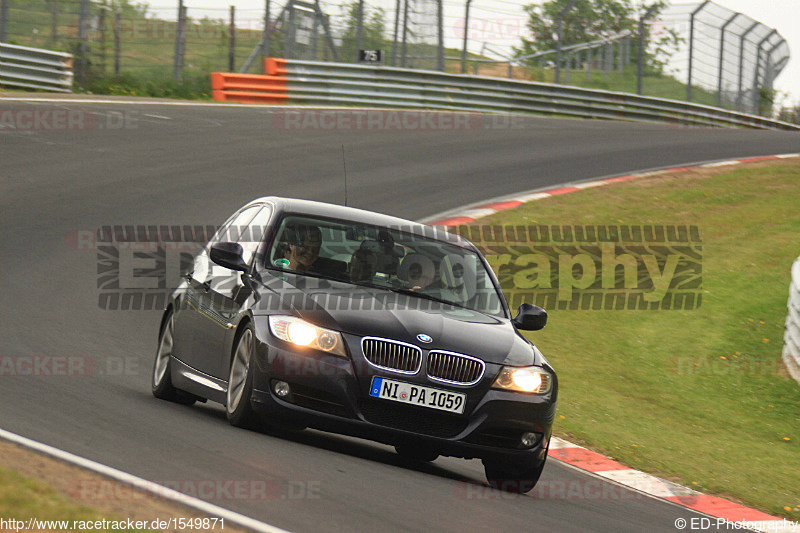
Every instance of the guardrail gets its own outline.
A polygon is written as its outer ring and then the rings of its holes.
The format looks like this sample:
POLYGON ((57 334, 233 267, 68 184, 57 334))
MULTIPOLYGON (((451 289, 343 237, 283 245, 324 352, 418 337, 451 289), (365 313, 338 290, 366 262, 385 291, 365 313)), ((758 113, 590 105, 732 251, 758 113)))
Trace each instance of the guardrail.
POLYGON ((788 304, 788 312, 785 325, 784 342, 782 357, 784 363, 791 376, 800 384, 800 256, 792 265, 792 278, 790 284, 788 304))
POLYGON ((71 92, 73 80, 73 56, 69 54, 47 50, 0 43, 0 86, 5 86, 63 92, 71 92))
POLYGON ((687 125, 799 130, 800 126, 756 116, 691 103, 620 93, 542 83, 386 67, 266 58, 266 76, 219 73, 212 74, 212 93, 215 100, 254 103, 287 103, 452 110, 461 111, 523 112, 574 117, 669 123, 687 125))

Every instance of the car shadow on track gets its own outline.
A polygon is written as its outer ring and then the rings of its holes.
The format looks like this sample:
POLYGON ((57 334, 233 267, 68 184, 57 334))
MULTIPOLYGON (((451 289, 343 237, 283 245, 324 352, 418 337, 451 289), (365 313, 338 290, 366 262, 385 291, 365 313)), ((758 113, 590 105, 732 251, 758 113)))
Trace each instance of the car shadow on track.
POLYGON ((400 456, 392 449, 386 445, 362 439, 325 432, 313 429, 293 430, 276 427, 243 430, 228 426, 228 421, 224 408, 214 403, 205 403, 187 407, 174 404, 174 409, 188 409, 194 417, 207 419, 226 424, 228 431, 244 431, 320 449, 418 472, 465 483, 480 483, 479 478, 468 477, 433 463, 406 460, 400 456))

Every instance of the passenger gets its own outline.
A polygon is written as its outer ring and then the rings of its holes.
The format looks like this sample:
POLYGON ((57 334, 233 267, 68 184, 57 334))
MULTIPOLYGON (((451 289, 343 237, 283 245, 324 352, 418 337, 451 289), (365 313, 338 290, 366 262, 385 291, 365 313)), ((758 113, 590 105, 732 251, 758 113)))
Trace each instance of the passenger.
POLYGON ((364 248, 360 248, 353 253, 350 265, 349 273, 351 282, 371 282, 375 276, 377 264, 377 255, 373 252, 364 248))

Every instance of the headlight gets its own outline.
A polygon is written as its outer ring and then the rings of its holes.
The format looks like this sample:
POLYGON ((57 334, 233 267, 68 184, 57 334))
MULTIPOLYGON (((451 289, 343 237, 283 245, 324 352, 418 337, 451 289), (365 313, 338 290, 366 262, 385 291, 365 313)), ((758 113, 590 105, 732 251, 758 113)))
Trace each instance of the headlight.
POLYGON ((347 357, 342 336, 339 332, 318 327, 295 316, 269 316, 269 324, 271 333, 279 339, 296 345, 315 349, 343 357, 347 357))
POLYGON ((492 387, 498 389, 537 394, 544 394, 549 392, 552 387, 552 375, 542 367, 534 366, 528 367, 503 367, 500 373, 494 381, 492 387))

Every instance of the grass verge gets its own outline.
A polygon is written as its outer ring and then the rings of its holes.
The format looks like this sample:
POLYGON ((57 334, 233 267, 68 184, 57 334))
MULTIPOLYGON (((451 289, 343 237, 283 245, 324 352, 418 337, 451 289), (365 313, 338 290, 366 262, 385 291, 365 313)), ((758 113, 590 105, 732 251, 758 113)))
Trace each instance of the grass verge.
POLYGON ((698 309, 679 311, 610 310, 606 311, 550 310, 550 324, 542 331, 529 335, 559 372, 560 398, 555 434, 599 451, 631 467, 670 479, 700 491, 733 499, 797 521, 800 517, 800 386, 788 376, 780 360, 791 265, 800 252, 798 237, 800 233, 800 161, 788 160, 772 164, 756 163, 743 165, 734 170, 706 169, 661 175, 536 201, 480 220, 480 225, 579 224, 692 224, 702 231, 702 304, 698 309))
POLYGON ((93 522, 105 520, 119 520, 92 508, 75 503, 43 482, 26 477, 18 473, 4 468, 0 468, 0 517, 7 519, 14 519, 26 522, 31 518, 44 522, 53 522, 48 529, 59 530, 78 530, 73 525, 77 522, 93 522), (64 528, 62 522, 68 522, 64 528))
MULTIPOLYGON (((43 531, 79 531, 89 529, 100 529, 95 522, 107 520, 106 527, 113 529, 114 525, 107 522, 117 522, 121 529, 127 527, 127 521, 140 522, 151 528, 157 519, 162 526, 172 518, 196 521, 207 517, 203 514, 172 501, 134 489, 127 485, 0 439, 0 518, 23 521, 26 528, 28 520, 35 519, 41 522, 34 528, 43 531), (42 524, 44 522, 66 522, 68 524, 42 524), (77 525, 75 521, 93 524, 77 525)), ((242 529, 229 523, 223 525, 216 521, 214 528, 206 528, 207 531, 230 531, 240 533, 242 529)), ((179 524, 174 522, 159 530, 167 532, 185 532, 188 528, 179 528, 179 524)))

